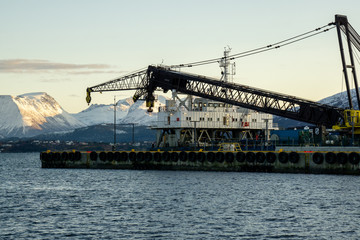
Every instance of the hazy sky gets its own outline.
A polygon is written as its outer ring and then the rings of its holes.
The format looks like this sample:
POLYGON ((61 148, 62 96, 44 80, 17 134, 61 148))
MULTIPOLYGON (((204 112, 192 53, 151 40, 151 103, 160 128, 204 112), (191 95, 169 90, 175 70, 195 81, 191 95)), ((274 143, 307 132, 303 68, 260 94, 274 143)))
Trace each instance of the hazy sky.
MULTIPOLYGON (((352 26, 360 33, 360 0, 305 0, 299 1, 291 0, 228 0, 216 1, 184 0, 180 1, 162 0, 127 0, 63 0, 59 1, 41 0, 0 0, 0 95, 17 95, 33 92, 45 92, 54 97, 67 112, 76 113, 86 108, 85 94, 86 88, 111 80, 129 72, 146 67, 151 64, 161 64, 170 65, 222 57, 225 46, 230 46, 233 54, 264 46, 309 31, 334 21, 334 14, 346 14, 352 26)), ((340 57, 336 31, 334 29, 328 32, 286 47, 260 54, 236 60, 236 71, 235 82, 317 101, 328 96, 344 90, 340 57)), ((120 92, 94 93, 92 103, 112 103, 115 93, 118 99, 132 96, 132 92, 120 92)), ((187 71, 213 77, 220 77, 220 70, 217 64, 204 67, 183 69, 187 71)))

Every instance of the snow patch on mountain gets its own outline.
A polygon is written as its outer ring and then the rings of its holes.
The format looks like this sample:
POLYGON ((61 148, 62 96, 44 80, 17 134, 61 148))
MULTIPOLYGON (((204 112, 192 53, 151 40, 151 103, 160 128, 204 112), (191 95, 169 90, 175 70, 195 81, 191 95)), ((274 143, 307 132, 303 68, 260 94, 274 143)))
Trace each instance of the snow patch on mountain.
POLYGON ((13 101, 13 97, 8 95, 2 95, 0 98, 0 138, 3 138, 7 136, 12 132, 17 131, 18 127, 23 125, 23 122, 22 117, 16 103, 13 101))
MULTIPOLYGON (((332 95, 319 101, 319 103, 337 107, 345 109, 348 109, 349 107, 349 103, 346 91, 332 95)), ((351 95, 352 102, 354 106, 354 109, 359 109, 358 106, 358 104, 356 98, 356 93, 355 89, 351 89, 350 93, 351 95)))
POLYGON ((0 97, 0 138, 9 137, 29 137, 48 132, 59 131, 64 131, 85 126, 81 122, 62 109, 60 105, 50 96, 45 93, 41 92, 39 93, 32 93, 15 96, 4 95, 0 97))
MULTIPOLYGON (((133 102, 132 98, 128 98, 124 99, 118 101, 116 105, 116 121, 118 124, 133 123, 140 125, 147 126, 151 125, 157 120, 157 116, 158 110, 160 106, 164 106, 167 98, 163 96, 159 96, 157 101, 155 101, 153 111, 152 113, 147 112, 146 101, 141 101, 133 102)), ((99 124, 107 123, 111 124, 114 123, 114 104, 104 105, 93 104, 85 110, 79 113, 72 115, 80 121, 89 126, 99 124)))
MULTIPOLYGON (((318 103, 340 108, 345 109, 349 109, 349 103, 346 90, 342 92, 338 93, 320 100, 318 103)), ((285 127, 283 128, 290 127, 296 127, 300 126, 311 125, 311 124, 298 121, 277 116, 274 116, 274 122, 279 124, 279 127, 285 127)), ((359 109, 356 97, 356 93, 355 89, 351 89, 350 93, 354 109, 359 109)))

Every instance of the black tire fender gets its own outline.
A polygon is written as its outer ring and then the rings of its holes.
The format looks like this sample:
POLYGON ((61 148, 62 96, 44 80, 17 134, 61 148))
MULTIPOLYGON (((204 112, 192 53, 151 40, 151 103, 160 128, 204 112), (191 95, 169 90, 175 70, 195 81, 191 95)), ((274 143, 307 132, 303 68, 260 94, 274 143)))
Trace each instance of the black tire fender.
POLYGON ((251 163, 255 162, 256 156, 254 152, 247 152, 246 155, 246 161, 250 163, 251 163))
POLYGON ((162 153, 162 160, 166 162, 168 162, 170 159, 170 153, 166 151, 162 153))
POLYGON ((106 155, 107 161, 111 161, 109 162, 113 161, 114 157, 114 156, 113 152, 107 152, 106 155))
POLYGON ((120 152, 114 152, 113 160, 118 161, 116 162, 120 161, 121 157, 121 156, 120 152))
POLYGON ((154 161, 159 162, 161 161, 161 153, 160 152, 156 152, 155 154, 154 152, 154 161))
POLYGON ((244 152, 240 152, 236 153, 236 161, 239 162, 244 162, 246 158, 246 156, 244 152))
POLYGON ((313 162, 316 164, 322 164, 324 159, 324 157, 322 153, 316 152, 313 154, 313 162))
POLYGON ((328 164, 332 164, 336 163, 337 159, 337 157, 335 153, 333 152, 327 152, 325 155, 325 160, 328 164))
POLYGON ((229 163, 232 163, 233 162, 235 157, 234 158, 234 153, 232 152, 229 152, 225 153, 225 161, 229 163))
MULTIPOLYGON (((99 157, 100 160, 102 161, 106 161, 107 160, 107 156, 106 152, 100 152, 99 157)), ((69 156, 70 158, 70 155, 69 156)))
POLYGON ((152 159, 152 153, 150 152, 146 152, 144 158, 145 162, 150 162, 152 159))
POLYGON ((90 153, 90 160, 95 161, 97 160, 98 156, 97 152, 93 151, 90 153))
POLYGON ((128 153, 126 152, 121 152, 120 155, 120 161, 128 161, 128 153))
POLYGON ((191 152, 188 154, 188 158, 190 162, 195 162, 197 157, 195 152, 191 152))
POLYGON ((348 160, 348 156, 347 154, 343 152, 340 152, 336 155, 338 164, 346 164, 348 160))
POLYGON ((359 154, 355 152, 351 152, 348 157, 350 163, 354 165, 355 165, 359 164, 360 160, 360 158, 359 154))
POLYGON ((264 163, 266 158, 265 154, 262 152, 257 152, 255 156, 256 156, 256 162, 260 163, 264 163))
POLYGON ((144 152, 138 152, 136 155, 136 161, 141 162, 145 161, 144 160, 145 155, 144 152))
POLYGON ((197 161, 202 162, 206 161, 205 160, 205 153, 203 152, 198 152, 197 155, 197 161))
POLYGON ((68 159, 71 161, 74 161, 75 160, 75 156, 74 152, 70 152, 68 155, 68 159))
POLYGON ((290 152, 289 155, 289 161, 294 164, 298 163, 300 159, 300 157, 298 153, 296 152, 290 152))
POLYGON ((172 152, 170 156, 171 157, 171 161, 173 162, 177 162, 179 157, 178 153, 176 152, 172 152))
POLYGON ((271 164, 275 163, 276 159, 276 154, 273 152, 267 152, 266 155, 266 161, 271 164))
POLYGON ((207 161, 212 163, 213 162, 215 161, 215 153, 213 152, 208 152, 206 158, 207 156, 207 161))
POLYGON ((216 161, 220 163, 224 162, 224 153, 222 152, 217 152, 215 155, 216 161))
POLYGON ((180 152, 179 157, 180 161, 184 162, 187 161, 187 153, 185 151, 181 151, 183 152, 180 152))
POLYGON ((130 152, 128 156, 129 156, 129 160, 132 162, 135 162, 136 160, 136 153, 134 152, 130 152))
POLYGON ((288 161, 288 153, 284 152, 280 152, 278 157, 279 161, 280 162, 284 164, 286 164, 288 161))

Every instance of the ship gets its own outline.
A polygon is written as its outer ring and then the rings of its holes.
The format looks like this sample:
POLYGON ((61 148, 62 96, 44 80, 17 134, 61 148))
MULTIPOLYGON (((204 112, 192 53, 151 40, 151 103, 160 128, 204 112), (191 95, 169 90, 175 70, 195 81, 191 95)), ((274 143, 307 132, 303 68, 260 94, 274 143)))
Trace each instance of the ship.
POLYGON ((147 151, 96 151, 83 152, 75 151, 41 152, 40 157, 43 168, 63 167, 68 168, 152 169, 164 170, 237 171, 255 171, 285 173, 315 173, 360 175, 360 147, 321 148, 311 145, 299 150, 293 147, 286 149, 282 147, 274 149, 269 144, 269 132, 278 129, 271 116, 275 115, 315 125, 314 133, 322 143, 328 128, 346 137, 351 136, 352 144, 360 140, 360 111, 353 108, 349 86, 348 69, 352 71, 358 105, 360 105, 360 95, 358 90, 351 44, 360 52, 360 35, 353 29, 344 15, 335 15, 335 21, 314 30, 274 44, 230 56, 230 48, 225 48, 223 58, 170 66, 152 66, 95 86, 87 88, 86 102, 91 103, 91 92, 135 90, 133 100, 145 100, 149 112, 153 111, 155 98, 154 92, 158 90, 165 92, 171 91, 173 97, 167 101, 165 106, 159 109, 158 120, 153 129, 157 131, 157 140, 153 148, 147 151), (344 109, 284 94, 251 87, 232 82, 232 77, 235 73, 235 64, 229 60, 278 48, 316 35, 318 31, 326 32, 333 28, 334 24, 337 30, 344 76, 348 95, 349 109, 344 109), (175 68, 190 67, 217 62, 222 70, 220 80, 180 71, 175 68), (349 53, 345 55, 341 32, 346 35, 349 53), (250 149, 248 142, 255 140, 259 144, 249 144, 256 148, 250 149), (180 98, 179 93, 186 96, 180 98), (260 150, 255 147, 262 146, 260 150))
MULTIPOLYGON (((152 128, 157 132, 156 143, 153 148, 165 150, 193 150, 198 149, 217 150, 220 144, 226 142, 242 142, 247 151, 250 149, 254 150, 254 145, 249 143, 257 142, 257 145, 270 149, 269 142, 270 136, 270 132, 278 129, 278 125, 273 123, 273 115, 266 113, 260 112, 237 106, 200 97, 195 97, 191 95, 181 98, 176 91, 172 91, 172 96, 170 100, 166 100, 165 106, 159 106, 156 124, 152 128)), ((235 73, 235 64, 229 61, 230 47, 226 47, 224 51, 224 56, 219 65, 221 69, 222 81, 227 82, 232 82, 232 78, 235 73)))

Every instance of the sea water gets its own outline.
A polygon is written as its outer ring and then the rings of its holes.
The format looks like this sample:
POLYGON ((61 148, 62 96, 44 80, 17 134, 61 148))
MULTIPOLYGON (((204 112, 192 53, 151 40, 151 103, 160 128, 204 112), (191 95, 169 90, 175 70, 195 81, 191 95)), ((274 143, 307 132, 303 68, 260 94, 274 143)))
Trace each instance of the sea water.
POLYGON ((1 153, 0 158, 0 239, 317 239, 360 239, 360 176, 285 174, 230 172, 161 171, 70 169, 42 169, 38 153, 29 153, 13 154, 1 153))

